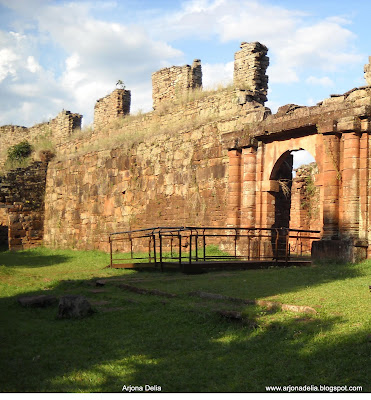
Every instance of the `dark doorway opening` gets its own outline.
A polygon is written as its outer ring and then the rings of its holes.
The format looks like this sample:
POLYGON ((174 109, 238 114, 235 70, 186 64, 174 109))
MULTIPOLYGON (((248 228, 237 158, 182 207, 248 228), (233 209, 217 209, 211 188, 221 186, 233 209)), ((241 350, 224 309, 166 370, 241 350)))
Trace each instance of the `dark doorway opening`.
POLYGON ((286 152, 280 157, 272 171, 271 179, 278 181, 278 191, 273 193, 275 200, 275 219, 272 228, 289 228, 290 220, 291 198, 291 193, 293 170, 293 156, 290 152, 286 152))
POLYGON ((4 251, 9 250, 8 235, 8 226, 0 225, 0 251, 4 251))

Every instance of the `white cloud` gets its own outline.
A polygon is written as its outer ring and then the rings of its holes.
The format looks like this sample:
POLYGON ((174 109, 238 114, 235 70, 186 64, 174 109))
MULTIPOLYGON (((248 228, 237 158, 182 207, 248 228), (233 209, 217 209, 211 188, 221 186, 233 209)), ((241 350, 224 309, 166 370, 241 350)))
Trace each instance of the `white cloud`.
POLYGON ((208 89, 216 89, 219 84, 225 86, 233 82, 233 73, 234 63, 230 62, 225 64, 221 63, 215 64, 210 64, 206 63, 202 65, 203 84, 203 88, 208 89))
POLYGON ((273 65, 269 67, 268 71, 269 79, 269 83, 294 83, 299 82, 299 77, 297 72, 293 66, 288 62, 278 63, 273 65))
MULTIPOLYGON (((31 116, 31 107, 21 100, 22 96, 29 101, 30 97, 35 96, 34 103, 38 104, 40 112, 46 111, 47 105, 54 114, 60 112, 55 108, 62 103, 64 108, 83 113, 85 118, 91 121, 93 117, 94 104, 97 99, 104 96, 114 89, 117 80, 122 79, 133 93, 139 87, 148 95, 151 91, 151 73, 164 66, 171 65, 182 58, 182 52, 162 41, 152 39, 142 26, 128 26, 118 23, 112 23, 99 20, 90 15, 90 7, 99 8, 99 4, 85 3, 67 3, 59 5, 50 5, 45 2, 40 1, 30 13, 37 20, 38 34, 38 45, 53 44, 54 48, 62 48, 66 55, 61 73, 57 75, 46 66, 42 66, 33 36, 14 34, 4 32, 2 36, 10 43, 7 47, 0 46, 0 82, 6 78, 18 79, 16 86, 8 81, 6 89, 18 103, 17 110, 25 106, 25 112, 17 123, 29 124, 34 122, 26 116, 31 116), (55 101, 57 95, 61 96, 61 101, 55 101), (50 93, 51 88, 55 88, 55 94, 50 93), (45 107, 39 107, 43 100, 45 107)), ((132 109, 143 108, 143 104, 135 104, 135 99, 140 96, 133 95, 132 109)), ((12 7, 18 12, 21 7, 22 1, 16 0, 12 7)), ((144 106, 147 112, 151 107, 151 95, 144 106)), ((3 110, 0 122, 9 114, 3 110)), ((113 7, 112 1, 108 6, 113 7)))
POLYGON ((334 86, 334 84, 333 80, 326 76, 320 78, 312 76, 310 76, 306 79, 306 83, 310 84, 323 86, 328 87, 334 86))
POLYGON ((11 123, 19 125, 30 125, 39 122, 43 119, 47 119, 61 111, 59 107, 53 105, 58 103, 58 99, 69 99, 69 94, 60 87, 52 72, 44 69, 37 60, 36 41, 33 36, 19 33, 0 31, 0 88, 1 92, 0 101, 0 125, 11 123))
POLYGON ((30 72, 35 73, 41 70, 41 66, 39 64, 32 55, 27 57, 27 62, 26 67, 30 72))
POLYGON ((355 34, 345 27, 350 21, 342 17, 334 16, 313 21, 313 17, 297 9, 290 10, 272 4, 249 0, 220 0, 208 1, 197 0, 186 3, 181 11, 168 15, 153 25, 152 29, 155 34, 163 38, 167 37, 178 38, 195 37, 203 39, 217 38, 222 42, 235 40, 242 41, 259 41, 268 46, 272 65, 269 69, 270 82, 279 83, 288 83, 299 82, 302 69, 312 68, 330 71, 334 71, 341 67, 361 62, 362 56, 356 52, 352 46, 356 38, 355 34))
POLYGON ((331 19, 326 19, 313 25, 297 29, 291 33, 291 40, 288 41, 286 46, 279 47, 276 51, 278 58, 278 62, 286 61, 293 67, 313 67, 332 71, 337 69, 340 64, 345 65, 349 63, 359 62, 362 56, 354 52, 350 45, 355 38, 354 34, 331 19))
POLYGON ((304 165, 314 162, 315 162, 315 159, 314 158, 308 151, 304 150, 298 150, 300 151, 296 151, 292 152, 293 156, 293 169, 296 169, 301 166, 304 165))
MULTIPOLYGON (((180 47, 180 40, 208 40, 212 48, 213 41, 225 43, 231 41, 260 41, 268 46, 271 63, 268 72, 270 83, 294 84, 305 78, 308 84, 324 86, 332 85, 331 72, 358 62, 362 59, 352 46, 357 37, 346 27, 351 22, 342 17, 314 18, 297 9, 289 9, 256 0, 200 0, 184 1, 179 9, 165 14, 139 10, 135 24, 129 25, 123 22, 111 22, 92 16, 92 12, 114 10, 117 3, 112 1, 71 2, 44 0, 11 0, 0 0, 0 4, 13 9, 19 19, 12 24, 19 27, 19 33, 0 32, 0 89, 9 100, 0 99, 0 123, 8 121, 14 109, 12 120, 17 123, 29 124, 50 114, 55 115, 63 108, 84 114, 85 120, 92 120, 95 101, 113 90, 118 79, 123 80, 132 93, 132 111, 141 108, 145 111, 151 110, 151 74, 160 68, 184 62, 183 53, 170 44, 175 41, 180 47), (47 57, 57 59, 52 67, 44 62, 47 57), (18 109, 24 109, 24 113, 19 113, 18 109), (31 120, 32 110, 36 113, 31 120), (308 67, 314 71, 307 72, 308 67)), ((204 88, 211 88, 217 84, 231 82, 233 75, 233 61, 226 63, 202 64, 204 88)))
POLYGON ((6 48, 2 48, 4 49, 0 49, 0 82, 4 80, 6 77, 10 76, 14 79, 16 78, 17 74, 16 68, 15 65, 19 58, 12 49, 6 48))
MULTIPOLYGON (((161 41, 151 39, 143 28, 136 26, 126 26, 122 24, 102 21, 95 19, 89 15, 89 10, 86 4, 68 4, 68 13, 61 18, 61 8, 56 6, 46 8, 38 17, 41 30, 48 32, 54 40, 70 54, 66 61, 66 67, 61 78, 61 84, 75 94, 75 107, 86 110, 85 117, 91 121, 93 114, 93 107, 96 100, 113 90, 118 79, 123 80, 128 88, 134 92, 143 80, 147 81, 147 88, 151 88, 151 73, 168 64, 181 58, 182 52, 161 41)), ((133 95, 132 109, 140 108, 133 95)))

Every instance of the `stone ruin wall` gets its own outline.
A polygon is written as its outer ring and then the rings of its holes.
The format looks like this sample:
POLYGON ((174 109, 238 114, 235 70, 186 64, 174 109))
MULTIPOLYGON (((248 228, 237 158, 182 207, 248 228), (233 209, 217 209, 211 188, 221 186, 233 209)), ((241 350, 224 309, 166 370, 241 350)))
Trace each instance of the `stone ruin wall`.
POLYGON ((150 227, 192 224, 221 225, 225 223, 227 172, 228 160, 223 153, 220 142, 220 136, 215 126, 209 126, 175 136, 164 135, 157 137, 156 143, 142 143, 129 151, 119 148, 88 153, 76 159, 54 162, 50 166, 48 173, 48 183, 46 192, 45 245, 52 246, 108 250, 107 233, 116 231, 150 227))
MULTIPOLYGON (((44 202, 46 182, 47 164, 50 159, 40 152, 33 155, 33 162, 25 168, 19 168, 0 175, 0 246, 8 247, 13 250, 25 249, 42 245, 44 232, 44 202)), ((81 129, 81 122, 82 116, 64 110, 49 122, 38 124, 29 128, 16 126, 6 126, 0 127, 0 169, 4 166, 7 156, 7 148, 26 140, 32 145, 37 146, 40 141, 48 140, 56 146, 69 139, 75 130, 81 129)))
POLYGON ((55 118, 48 122, 37 124, 29 128, 20 126, 8 125, 0 127, 0 167, 4 166, 7 156, 7 149, 12 146, 26 140, 31 144, 37 144, 39 140, 48 139, 56 145, 63 143, 69 140, 74 131, 81 129, 82 115, 63 110, 55 118))
MULTIPOLYGON (((182 105, 175 105, 165 111, 155 111, 136 116, 119 117, 107 124, 101 129, 92 131, 86 136, 77 138, 57 145, 57 151, 59 159, 72 158, 80 154, 101 149, 105 146, 115 147, 115 143, 123 143, 130 147, 136 143, 148 140, 157 135, 164 133, 170 136, 179 134, 207 124, 216 123, 221 133, 239 130, 247 123, 254 123, 260 121, 269 110, 247 99, 243 91, 236 89, 223 89, 210 94, 206 97, 187 103, 186 107, 182 105)), ((115 103, 111 102, 112 107, 116 107, 115 103)))
POLYGON ((318 173, 318 168, 315 162, 310 164, 301 166, 296 172, 296 176, 292 179, 291 196, 291 206, 290 227, 296 229, 321 231, 322 225, 320 218, 320 198, 319 189, 316 185, 316 177, 318 173))
POLYGON ((187 96, 193 89, 202 89, 202 76, 201 63, 199 59, 194 59, 192 66, 188 65, 180 66, 173 66, 169 68, 164 68, 152 74, 152 88, 153 108, 156 109, 160 104, 169 102, 171 103, 183 96, 187 96))
MULTIPOLYGON (((277 132, 288 126, 296 127, 299 120, 304 121, 312 115, 322 115, 325 121, 327 113, 346 106, 348 101, 355 107, 366 107, 370 99, 368 91, 362 98, 359 92, 333 96, 314 107, 294 107, 276 116, 269 113, 250 92, 240 88, 231 91, 219 92, 197 101, 162 112, 158 109, 138 118, 127 117, 115 119, 115 127, 108 121, 104 129, 94 132, 88 137, 67 141, 58 145, 60 157, 49 164, 46 189, 44 243, 48 246, 108 250, 107 233, 119 230, 165 225, 183 225, 187 224, 225 226, 243 221, 244 211, 238 211, 238 199, 247 182, 235 181, 235 176, 230 175, 232 149, 246 146, 251 138, 248 134, 264 122, 274 120, 277 132), (101 144, 114 140, 107 150, 101 149, 101 144), (140 140, 132 141, 132 137, 144 131, 140 140), (199 123, 186 125, 199 117, 199 123), (122 133, 130 134, 127 141, 122 133), (120 147, 116 142, 117 138, 122 142, 120 147), (180 120, 183 126, 178 126, 180 120), (157 136, 152 135, 157 130, 157 136)), ((116 100, 110 103, 112 108, 116 107, 116 100)), ((257 204, 261 209, 265 204, 257 204)), ((301 190, 298 184, 297 191, 301 190)))
POLYGON ((0 246, 7 246, 13 250, 30 248, 39 246, 43 244, 44 208, 44 200, 46 181, 47 163, 39 162, 34 162, 30 166, 14 170, 9 172, 5 175, 0 177, 0 246))
MULTIPOLYGON (((81 126, 81 115, 64 111, 50 122, 30 128, 16 128, 23 134, 11 137, 11 143, 19 143, 20 139, 33 141, 42 132, 52 134, 59 156, 49 164, 46 187, 44 244, 52 246, 81 248, 99 248, 107 250, 107 238, 101 234, 123 229, 164 224, 185 223, 221 225, 225 222, 225 217, 228 157, 221 143, 221 135, 226 132, 236 130, 239 123, 256 122, 264 117, 266 109, 248 99, 238 90, 222 90, 193 102, 160 110, 135 118, 126 116, 130 106, 130 92, 118 88, 110 95, 97 101, 95 109, 95 124, 100 127, 89 135, 71 140, 72 131, 81 126), (106 147, 108 142, 109 150, 99 150, 106 147), (118 142, 123 144, 120 149, 118 142)), ((201 86, 201 65, 196 61, 187 75, 186 90, 201 86)), ((0 138, 5 143, 14 129, 3 130, 7 133, 0 138)), ((171 78, 179 84, 179 75, 171 78)), ((18 218, 23 211, 18 207, 18 214, 18 218)))
POLYGON ((108 250, 107 233, 122 230, 146 228, 154 226, 187 225, 224 226, 227 219, 228 155, 222 140, 223 134, 241 129, 244 123, 256 123, 263 119, 267 111, 263 106, 239 100, 239 91, 226 90, 189 104, 186 110, 180 106, 165 114, 161 114, 155 111, 137 119, 120 120, 124 137, 117 132, 117 128, 107 129, 92 136, 88 141, 81 139, 59 146, 60 159, 49 164, 46 194, 46 210, 44 243, 48 246, 70 247, 108 250), (85 151, 93 146, 99 148, 105 142, 119 139, 121 146, 104 150, 85 151), (130 142, 138 132, 145 132, 138 142, 130 142), (80 156, 71 158, 72 152, 80 156))
POLYGON ((240 45, 241 50, 235 53, 234 70, 233 83, 236 88, 245 89, 249 95, 253 96, 253 99, 263 105, 267 101, 268 81, 268 76, 266 75, 266 71, 269 64, 269 59, 267 55, 268 50, 267 47, 258 42, 248 43, 244 42, 240 45))
MULTIPOLYGON (((116 119, 88 137, 67 142, 58 146, 59 158, 49 164, 46 194, 45 245, 52 246, 108 250, 107 232, 144 228, 161 225, 190 225, 224 226, 227 220, 228 155, 222 140, 223 134, 241 129, 246 124, 259 123, 269 110, 245 96, 245 92, 238 89, 226 89, 212 93, 205 97, 183 105, 175 105, 164 112, 159 110, 137 117, 125 117, 116 119), (102 145, 110 143, 108 150, 102 150, 102 145)), ((118 103, 110 101, 111 108, 116 109, 118 103)))
POLYGON ((110 123, 119 117, 121 117, 130 114, 131 96, 130 90, 121 89, 117 89, 108 95, 98 100, 95 105, 94 112, 94 126, 96 130, 110 123))
POLYGON ((364 66, 364 75, 366 82, 367 85, 371 86, 371 55, 369 58, 369 63, 364 66))
MULTIPOLYGON (((289 225, 291 229, 308 230, 321 232, 322 226, 320 204, 320 188, 315 184, 317 184, 316 180, 318 176, 318 167, 316 163, 313 163, 301 166, 296 171, 296 176, 292 179, 291 196, 290 219, 289 225)), ((306 239, 299 242, 294 238, 291 238, 290 243, 292 251, 300 251, 296 246, 301 246, 300 250, 305 254, 311 253, 312 240, 306 239)))

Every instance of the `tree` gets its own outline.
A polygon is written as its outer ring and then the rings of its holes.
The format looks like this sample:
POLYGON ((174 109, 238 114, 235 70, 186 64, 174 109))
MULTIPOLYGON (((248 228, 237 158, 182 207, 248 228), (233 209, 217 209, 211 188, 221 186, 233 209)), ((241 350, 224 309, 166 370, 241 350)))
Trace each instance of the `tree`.
POLYGON ((125 85, 123 81, 122 80, 118 80, 116 83, 116 87, 120 89, 125 89, 125 85))

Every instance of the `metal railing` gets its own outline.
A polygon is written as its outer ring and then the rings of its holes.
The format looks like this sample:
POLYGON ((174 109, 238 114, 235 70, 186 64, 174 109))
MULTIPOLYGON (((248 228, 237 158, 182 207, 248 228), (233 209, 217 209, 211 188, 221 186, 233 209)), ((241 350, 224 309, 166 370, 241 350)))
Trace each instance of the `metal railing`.
POLYGON ((310 260, 312 241, 320 239, 320 231, 290 229, 284 228, 204 227, 158 227, 111 233, 109 237, 110 253, 110 267, 125 267, 125 263, 153 263, 162 270, 164 263, 191 264, 197 262, 209 262, 233 260, 255 261, 262 260, 283 261, 287 262, 293 259, 310 260), (208 251, 208 245, 218 246, 219 250, 214 247, 213 253, 208 251))

